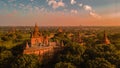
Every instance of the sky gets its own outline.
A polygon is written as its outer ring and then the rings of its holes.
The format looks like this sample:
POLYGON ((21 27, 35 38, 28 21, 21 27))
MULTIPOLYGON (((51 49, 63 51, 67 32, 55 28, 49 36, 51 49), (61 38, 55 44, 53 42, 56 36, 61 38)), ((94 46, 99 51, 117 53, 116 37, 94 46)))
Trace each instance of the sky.
POLYGON ((36 23, 40 26, 77 26, 81 25, 86 26, 120 26, 120 0, 0 0, 0 26, 31 26, 35 24, 36 23))

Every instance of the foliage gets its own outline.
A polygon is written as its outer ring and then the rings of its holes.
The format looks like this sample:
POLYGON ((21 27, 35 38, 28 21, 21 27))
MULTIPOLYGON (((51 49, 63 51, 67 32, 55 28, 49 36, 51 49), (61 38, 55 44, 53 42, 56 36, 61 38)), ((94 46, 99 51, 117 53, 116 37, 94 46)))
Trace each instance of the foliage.
POLYGON ((103 58, 96 58, 93 60, 88 60, 86 64, 87 68, 114 68, 116 67, 109 62, 103 58))
POLYGON ((104 58, 105 60, 113 65, 114 65, 118 68, 119 68, 120 54, 117 54, 117 51, 115 46, 113 45, 109 45, 99 44, 101 45, 97 45, 93 47, 89 48, 87 48, 84 54, 84 57, 85 63, 89 62, 91 59, 91 62, 95 62, 96 60, 96 58, 104 58))
POLYGON ((56 63, 55 68, 77 68, 75 66, 70 63, 62 62, 58 62, 60 63, 56 63))
POLYGON ((24 56, 19 56, 16 58, 15 59, 12 64, 12 68, 39 68, 40 64, 39 63, 38 57, 34 55, 22 55, 24 56))
MULTIPOLYGON (((24 55, 23 52, 24 47, 26 40, 29 40, 30 42, 30 33, 25 31, 19 31, 14 33, 10 33, 4 32, 5 31, 0 32, 0 68, 42 68, 54 68, 52 67, 59 68, 120 68, 120 34, 119 30, 109 30, 108 33, 108 37, 110 40, 111 44, 107 45, 106 44, 102 44, 103 40, 103 30, 101 30, 102 28, 98 30, 96 29, 94 30, 85 28, 87 29, 85 30, 78 30, 72 29, 75 27, 71 28, 70 28, 64 32, 60 33, 56 32, 54 28, 46 30, 47 31, 41 30, 44 36, 48 36, 52 33, 54 37, 53 36, 50 40, 54 41, 63 42, 65 46, 63 48, 60 52, 55 53, 53 58, 52 59, 48 59, 52 57, 50 57, 46 59, 42 62, 38 60, 39 57, 35 55, 24 55), (81 45, 77 42, 73 41, 73 38, 78 38, 78 36, 77 34, 81 31, 83 36, 82 39, 85 44, 84 46, 81 45), (70 32, 72 35, 73 36, 68 36, 69 34, 70 32), (95 37, 94 35, 95 33, 95 37), (50 62, 47 62, 48 61, 50 62)), ((44 55, 44 58, 49 57, 46 55, 44 55)))
POLYGON ((12 51, 6 50, 4 52, 3 50, 0 54, 0 68, 9 68, 13 58, 13 56, 11 52, 12 51))
POLYGON ((82 56, 85 50, 85 47, 83 46, 78 45, 80 44, 74 43, 68 43, 65 47, 63 51, 62 51, 60 55, 58 55, 59 62, 60 61, 65 62, 69 62, 77 66, 79 66, 83 61, 83 60, 82 56))

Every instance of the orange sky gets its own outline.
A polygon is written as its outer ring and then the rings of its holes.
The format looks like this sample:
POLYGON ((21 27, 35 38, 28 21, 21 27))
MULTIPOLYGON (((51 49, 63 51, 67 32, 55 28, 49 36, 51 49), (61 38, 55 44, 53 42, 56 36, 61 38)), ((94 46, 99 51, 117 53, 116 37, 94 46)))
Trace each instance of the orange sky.
POLYGON ((8 25, 13 26, 19 25, 17 26, 25 26, 23 25, 28 26, 34 25, 37 21, 38 25, 43 26, 77 26, 81 25, 86 26, 120 26, 120 18, 119 16, 117 17, 112 16, 114 15, 110 16, 111 15, 107 16, 103 16, 100 18, 90 17, 92 16, 87 15, 83 17, 84 16, 68 14, 61 13, 51 14, 53 13, 46 14, 42 13, 38 15, 39 14, 32 14, 26 15, 24 16, 15 12, 7 15, 0 15, 0 20, 2 24, 0 26, 5 25, 10 26, 8 25), (10 24, 5 24, 8 23, 10 24), (13 24, 16 23, 18 24, 13 24))

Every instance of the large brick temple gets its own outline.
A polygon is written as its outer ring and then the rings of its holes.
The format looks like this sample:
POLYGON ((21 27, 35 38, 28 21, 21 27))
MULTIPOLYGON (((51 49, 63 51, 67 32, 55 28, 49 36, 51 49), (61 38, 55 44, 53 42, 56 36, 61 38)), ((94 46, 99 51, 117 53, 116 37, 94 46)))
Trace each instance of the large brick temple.
POLYGON ((62 45, 58 44, 58 42, 50 42, 50 38, 52 37, 47 36, 43 36, 42 33, 39 32, 39 28, 37 24, 35 24, 34 30, 31 35, 31 39, 30 37, 31 40, 29 45, 27 41, 26 44, 25 48, 23 52, 23 54, 33 54, 41 56, 48 53, 50 54, 54 54, 53 53, 62 49, 62 45))

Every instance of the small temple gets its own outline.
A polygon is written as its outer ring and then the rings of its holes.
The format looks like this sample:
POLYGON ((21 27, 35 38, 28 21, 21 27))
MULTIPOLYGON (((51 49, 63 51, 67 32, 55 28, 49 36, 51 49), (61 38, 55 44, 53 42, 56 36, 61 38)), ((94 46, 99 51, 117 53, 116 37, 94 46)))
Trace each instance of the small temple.
POLYGON ((78 43, 81 45, 85 45, 85 43, 83 41, 82 36, 79 32, 78 34, 78 43))
POLYGON ((9 31, 10 34, 14 34, 16 32, 16 28, 15 27, 11 27, 11 29, 9 31))
POLYGON ((103 43, 106 44, 110 44, 110 40, 108 39, 106 31, 104 31, 104 38, 103 43))
POLYGON ((75 35, 77 36, 72 38, 72 40, 75 42, 79 43, 81 45, 85 45, 85 43, 82 38, 82 34, 80 34, 79 32, 75 35))
POLYGON ((63 30, 60 26, 58 29, 59 34, 60 33, 64 32, 63 31, 63 30))

